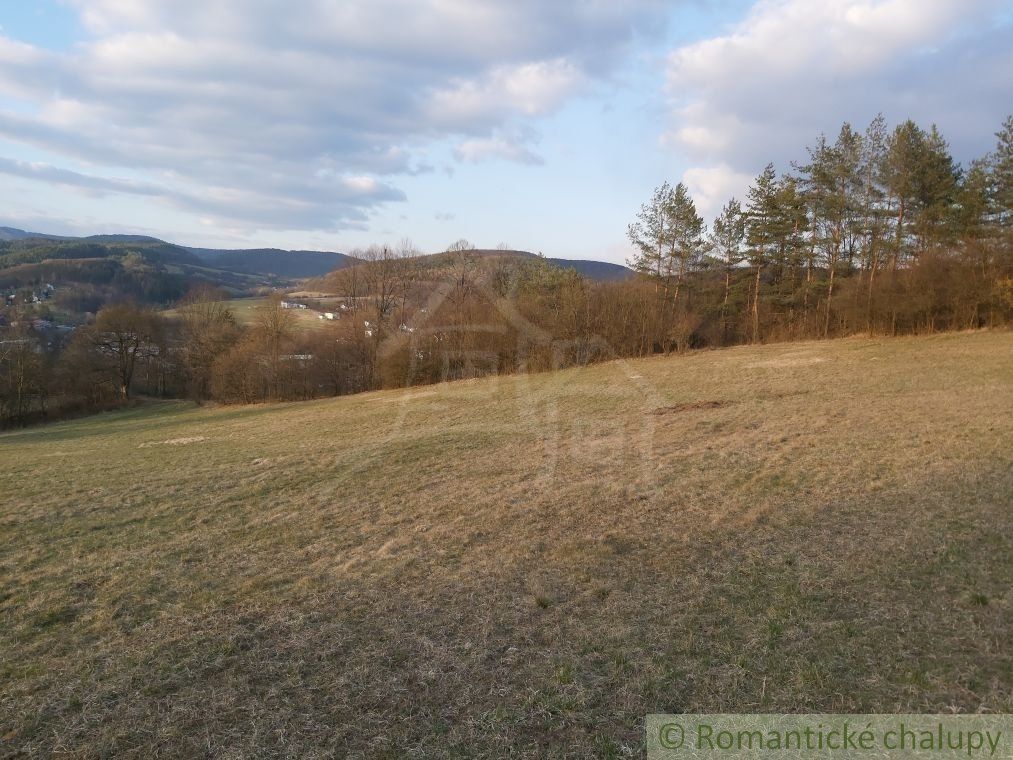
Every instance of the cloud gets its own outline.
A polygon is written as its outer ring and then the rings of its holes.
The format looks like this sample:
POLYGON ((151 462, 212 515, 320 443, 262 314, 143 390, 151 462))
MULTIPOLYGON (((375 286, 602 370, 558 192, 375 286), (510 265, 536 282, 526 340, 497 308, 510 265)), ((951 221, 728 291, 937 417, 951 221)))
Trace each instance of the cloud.
POLYGON ((455 147, 454 154, 456 159, 463 162, 478 163, 493 159, 500 159, 528 165, 541 165, 545 160, 527 146, 538 141, 538 135, 532 130, 517 129, 510 131, 501 131, 488 138, 477 138, 464 141, 455 147))
POLYGON ((95 194, 117 193, 152 196, 162 195, 164 191, 152 185, 123 179, 96 177, 42 163, 21 161, 0 156, 0 173, 83 190, 95 194))
POLYGON ((747 187, 753 179, 753 175, 735 171, 725 163, 709 167, 694 167, 685 171, 683 179, 699 209, 711 217, 715 216, 720 209, 731 197, 736 196, 740 201, 744 201, 743 188, 747 187))
POLYGON ((771 160, 785 171, 823 131, 832 137, 846 120, 861 130, 880 111, 894 124, 909 117, 923 124, 937 123, 952 145, 958 159, 966 160, 987 150, 1013 96, 1008 72, 1013 69, 1013 50, 1009 45, 1009 22, 1003 21, 1001 0, 905 0, 759 0, 742 21, 723 34, 691 43, 671 51, 667 61, 667 84, 672 118, 662 142, 685 155, 692 167, 684 179, 705 196, 708 216, 720 209, 719 189, 741 196, 748 182, 771 160))
POLYGON ((512 115, 537 116, 548 112, 578 90, 585 82, 585 76, 573 62, 563 59, 503 67, 498 67, 479 79, 458 79, 449 87, 435 91, 428 102, 429 119, 438 124, 473 123, 497 124, 512 115))
MULTIPOLYGON (((22 212, 6 213, 0 223, 1 224, 32 232, 71 237, 82 237, 98 234, 120 234, 145 235, 156 237, 163 235, 164 231, 127 223, 122 224, 103 219, 55 216, 42 209, 32 209, 22 212)), ((223 246, 237 247, 243 244, 243 239, 222 238, 217 238, 223 246)))
POLYGON ((533 164, 535 155, 508 137, 530 120, 549 113, 611 73, 641 33, 654 33, 666 11, 662 0, 559 0, 312 0, 284 5, 268 0, 68 0, 91 34, 66 52, 52 52, 0 36, 0 135, 89 167, 88 180, 56 174, 57 167, 32 173, 34 179, 106 192, 136 193, 138 188, 99 175, 143 174, 163 201, 251 230, 271 227, 333 229, 364 223, 375 206, 403 199, 395 178, 434 170, 429 147, 456 141, 466 161, 482 154, 533 164))
POLYGON ((152 197, 188 211, 207 215, 233 225, 255 218, 262 224, 272 227, 283 227, 290 224, 304 228, 316 228, 326 225, 329 217, 321 216, 321 208, 328 214, 340 214, 346 225, 361 224, 367 220, 365 209, 382 202, 402 201, 406 198, 400 190, 369 177, 325 177, 287 188, 278 187, 288 191, 280 196, 268 195, 255 189, 214 187, 198 192, 186 187, 90 175, 42 163, 21 161, 0 156, 0 173, 31 179, 77 190, 89 195, 121 194, 152 197))

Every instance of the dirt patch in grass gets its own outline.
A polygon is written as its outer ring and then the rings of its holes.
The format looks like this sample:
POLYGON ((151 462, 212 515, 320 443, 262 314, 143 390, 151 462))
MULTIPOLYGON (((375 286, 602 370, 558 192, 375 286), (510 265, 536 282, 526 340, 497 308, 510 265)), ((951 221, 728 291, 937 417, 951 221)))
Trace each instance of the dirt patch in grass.
POLYGON ((790 355, 773 359, 750 363, 745 365, 747 369, 760 368, 788 368, 809 366, 822 363, 827 360, 825 357, 813 356, 792 356, 790 355))
POLYGON ((147 448, 157 446, 184 446, 202 442, 208 440, 206 436, 188 436, 156 442, 145 442, 140 444, 137 448, 147 448))
POLYGON ((650 414, 658 416, 696 410, 715 409, 729 406, 732 402, 715 400, 703 401, 687 402, 670 406, 660 407, 651 411, 650 414))

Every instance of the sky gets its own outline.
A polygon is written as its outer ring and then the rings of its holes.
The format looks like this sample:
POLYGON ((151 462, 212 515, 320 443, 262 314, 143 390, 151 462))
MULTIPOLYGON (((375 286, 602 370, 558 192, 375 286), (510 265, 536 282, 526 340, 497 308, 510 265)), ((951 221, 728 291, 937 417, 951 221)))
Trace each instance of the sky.
POLYGON ((409 239, 424 251, 439 251, 462 237, 481 247, 511 246, 556 257, 624 261, 631 253, 624 232, 642 203, 661 182, 685 182, 705 219, 712 219, 731 195, 740 197, 768 161, 786 171, 823 132, 833 137, 845 120, 862 130, 876 115, 938 126, 964 164, 994 148, 994 134, 1013 107, 1013 2, 999 0, 406 0, 0 0, 0 224, 55 234, 142 233, 193 246, 339 250, 409 239))

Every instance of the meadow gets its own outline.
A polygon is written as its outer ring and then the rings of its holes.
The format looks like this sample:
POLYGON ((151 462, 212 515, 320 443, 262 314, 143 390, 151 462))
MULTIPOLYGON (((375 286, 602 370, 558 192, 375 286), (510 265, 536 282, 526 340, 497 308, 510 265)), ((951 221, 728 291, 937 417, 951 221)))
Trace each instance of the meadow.
MULTIPOLYGON (((237 324, 244 327, 252 327, 260 322, 262 311, 271 304, 271 299, 267 297, 232 298, 226 302, 237 324)), ((292 316, 293 326, 297 331, 321 329, 327 323, 319 319, 317 311, 310 309, 293 309, 286 312, 292 316)), ((176 308, 161 311, 164 316, 172 317, 178 314, 176 308)))
POLYGON ((168 401, 0 436, 0 755, 99 757, 624 757, 638 754, 645 712, 1010 712, 1013 698, 1013 333, 985 332, 750 346, 298 403, 210 408, 168 401))

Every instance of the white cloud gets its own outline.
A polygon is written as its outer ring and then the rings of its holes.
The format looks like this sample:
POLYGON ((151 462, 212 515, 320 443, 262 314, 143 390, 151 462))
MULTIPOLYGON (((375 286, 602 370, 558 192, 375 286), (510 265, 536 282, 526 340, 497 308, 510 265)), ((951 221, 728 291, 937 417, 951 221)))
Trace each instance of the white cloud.
POLYGON ((47 182, 57 185, 79 189, 92 194, 101 195, 109 193, 155 196, 163 194, 165 191, 153 185, 126 179, 92 176, 42 163, 21 161, 0 156, 0 174, 4 174, 47 182))
POLYGON ((463 122, 498 123, 513 115, 536 116, 546 113, 577 91, 585 81, 584 73, 572 62, 564 59, 498 67, 479 79, 457 79, 448 87, 434 91, 430 96, 427 109, 431 120, 436 123, 450 125, 463 122))
POLYGON ((753 179, 752 175, 735 171, 725 163, 706 167, 693 167, 684 172, 683 179, 700 212, 708 222, 717 215, 724 204, 733 196, 737 197, 740 201, 744 200, 744 190, 753 179))
POLYGON ((500 159, 528 165, 541 165, 545 161, 527 146, 538 141, 538 135, 531 130, 516 129, 509 131, 499 131, 491 137, 466 140, 455 147, 454 154, 456 159, 463 162, 478 163, 492 159, 500 159))
POLYGON ((1001 22, 1001 0, 759 0, 741 22, 723 34, 683 46, 669 53, 667 71, 672 120, 662 142, 682 153, 693 167, 684 175, 688 185, 705 198, 705 211, 712 216, 725 200, 718 193, 743 195, 749 179, 771 160, 785 171, 791 159, 800 159, 822 131, 834 135, 845 120, 862 129, 880 111, 893 123, 910 117, 925 125, 937 123, 951 142, 957 157, 965 160, 990 148, 991 138, 1013 100, 1013 50, 1009 45, 1010 24, 1001 22))
MULTIPOLYGON (((373 206, 405 197, 385 177, 433 171, 426 146, 454 140, 461 160, 476 160, 483 153, 530 164, 536 157, 512 135, 531 119, 547 114, 609 72, 628 51, 637 31, 656 29, 666 7, 662 0, 559 0, 313 0, 284 4, 269 0, 69 0, 92 35, 66 52, 56 53, 0 37, 0 115, 0 135, 88 167, 72 185, 93 190, 104 184, 100 174, 143 173, 164 201, 189 210, 202 204, 203 217, 249 228, 330 229, 364 222, 373 206)), ((36 180, 57 182, 55 167, 32 174, 36 180)), ((115 180, 106 180, 102 191, 116 192, 115 180)))

